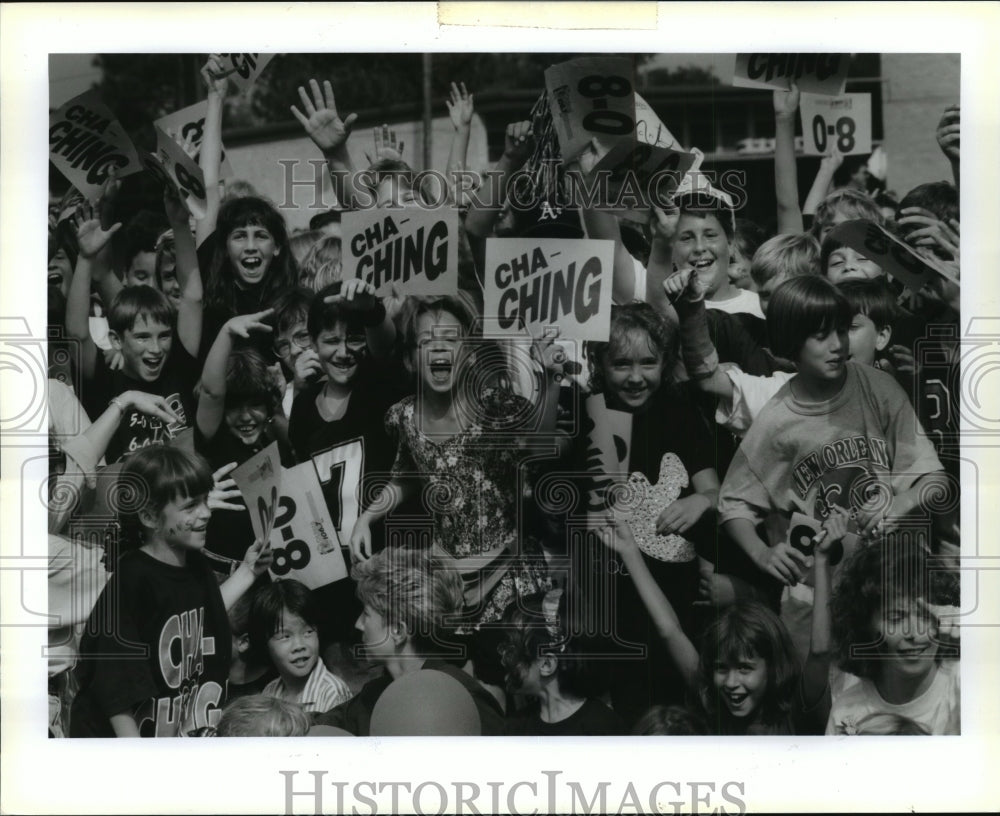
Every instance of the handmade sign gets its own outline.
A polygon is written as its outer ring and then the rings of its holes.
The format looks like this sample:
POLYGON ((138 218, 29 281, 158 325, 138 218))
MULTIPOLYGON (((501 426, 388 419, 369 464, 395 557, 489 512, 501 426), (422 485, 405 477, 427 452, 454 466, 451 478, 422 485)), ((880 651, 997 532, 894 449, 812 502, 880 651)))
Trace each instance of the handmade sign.
POLYGON ((110 171, 114 167, 118 179, 143 171, 143 165, 133 144, 112 113, 100 99, 96 90, 90 90, 68 101, 50 116, 49 133, 49 158, 58 170, 90 201, 97 201, 110 171))
MULTIPOLYGON (((200 148, 204 135, 204 128, 208 104, 207 99, 169 114, 154 121, 154 125, 165 132, 174 131, 183 141, 190 138, 193 145, 200 148)), ((234 172, 223 147, 221 154, 220 177, 225 178, 235 176, 234 172)))
POLYGON ((830 237, 853 249, 881 267, 884 272, 899 280, 913 292, 917 292, 936 276, 940 276, 955 284, 959 283, 955 275, 935 260, 920 255, 907 244, 874 222, 861 219, 838 224, 830 233, 830 237))
POLYGON ((365 471, 365 451, 363 437, 358 437, 314 455, 312 462, 324 495, 326 504, 335 529, 346 538, 350 535, 358 518, 362 477, 365 471))
POLYGON ((273 442, 232 471, 231 477, 236 483, 243 496, 244 502, 250 515, 254 533, 258 540, 265 541, 270 540, 282 484, 282 470, 277 442, 273 442))
POLYGON ((633 138, 612 142, 597 136, 593 141, 597 157, 594 167, 594 173, 608 173, 608 201, 618 202, 625 210, 648 207, 651 199, 664 205, 697 159, 696 153, 684 150, 648 104, 639 94, 635 94, 635 112, 636 124, 633 138))
POLYGON ((294 578, 313 590, 348 576, 340 546, 340 540, 326 505, 313 463, 306 462, 292 468, 283 470, 278 508, 270 538, 273 560, 270 572, 276 578, 294 578))
MULTIPOLYGON (((816 543, 816 537, 822 529, 822 523, 818 520, 799 513, 793 513, 789 525, 787 543, 807 557, 808 561, 808 570, 802 582, 811 587, 815 585, 814 564, 814 554, 816 543)), ((827 556, 829 566, 834 569, 842 562, 846 555, 850 555, 858 547, 859 537, 854 533, 848 533, 842 540, 833 544, 827 556)))
POLYGON ((631 142, 635 134, 636 97, 632 83, 633 60, 627 57, 597 56, 576 59, 550 66, 545 72, 546 87, 554 126, 564 161, 572 161, 597 137, 607 144, 618 141, 631 142))
POLYGON ((401 294, 426 295, 450 295, 458 292, 457 250, 458 238, 458 212, 452 207, 429 209, 413 206, 402 208, 386 208, 366 209, 344 213, 342 221, 345 246, 344 256, 345 276, 361 278, 374 285, 379 295, 388 294, 393 286, 401 294))
POLYGON ((614 242, 599 239, 487 239, 484 299, 484 314, 487 325, 496 326, 500 334, 522 335, 526 328, 533 337, 541 337, 548 327, 559 327, 559 337, 578 340, 608 341, 610 328, 612 269, 614 255, 614 242))
POLYGON ((157 157, 167 177, 192 216, 197 219, 205 218, 207 210, 207 203, 204 176, 200 167, 184 150, 178 143, 159 128, 154 126, 157 138, 157 157))
POLYGON ((643 472, 632 473, 628 478, 625 491, 615 509, 617 515, 623 516, 627 519, 639 549, 650 557, 669 562, 683 562, 692 560, 695 556, 694 545, 678 534, 661 535, 656 532, 657 519, 664 509, 678 499, 683 488, 689 485, 689 477, 680 459, 673 453, 669 452, 663 455, 656 485, 651 485, 643 472))
POLYGON ((800 103, 803 138, 803 152, 807 155, 825 155, 831 150, 842 155, 868 154, 872 152, 871 94, 857 93, 833 97, 802 93, 800 103))
POLYGON ((277 55, 273 54, 251 53, 241 54, 221 54, 224 65, 230 70, 228 76, 240 93, 244 92, 253 84, 269 63, 277 55))
POLYGON ((586 512, 602 516, 614 506, 616 494, 620 493, 627 479, 630 447, 632 417, 629 413, 608 409, 603 393, 590 395, 585 401, 584 431, 586 438, 586 471, 589 477, 586 512))
POLYGON ((734 71, 733 85, 739 87, 789 89, 793 81, 801 92, 838 96, 843 93, 850 61, 850 54, 810 53, 803 54, 785 53, 751 53, 736 55, 734 71))

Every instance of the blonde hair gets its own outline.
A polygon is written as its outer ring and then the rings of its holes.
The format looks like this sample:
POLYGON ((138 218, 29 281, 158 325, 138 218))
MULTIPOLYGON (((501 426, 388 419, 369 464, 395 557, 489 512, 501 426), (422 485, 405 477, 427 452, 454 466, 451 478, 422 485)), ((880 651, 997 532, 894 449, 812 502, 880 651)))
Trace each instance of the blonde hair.
POLYGON ((820 247, 815 238, 807 233, 789 235, 778 235, 762 243, 753 255, 750 272, 751 276, 758 287, 762 287, 766 282, 776 277, 792 277, 809 274, 820 274, 820 247))
POLYGON ((239 698, 226 706, 216 729, 216 736, 223 737, 228 736, 237 737, 258 736, 262 737, 305 736, 311 725, 311 719, 301 705, 278 698, 259 694, 239 698))
POLYGON ((841 734, 883 736, 893 735, 910 736, 927 736, 931 733, 921 724, 907 717, 895 713, 883 712, 874 712, 867 715, 852 725, 840 725, 837 731, 841 734))

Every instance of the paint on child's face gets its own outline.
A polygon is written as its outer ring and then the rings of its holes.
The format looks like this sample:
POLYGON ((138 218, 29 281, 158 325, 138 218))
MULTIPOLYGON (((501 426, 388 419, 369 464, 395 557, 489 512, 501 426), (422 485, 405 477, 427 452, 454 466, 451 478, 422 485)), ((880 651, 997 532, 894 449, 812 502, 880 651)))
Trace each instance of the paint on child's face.
POLYGON ((319 638, 317 629, 299 616, 284 608, 277 630, 268 640, 268 653, 273 664, 281 677, 298 679, 307 678, 316 666, 319 658, 319 638))
POLYGON ((157 288, 156 268, 156 252, 140 251, 134 256, 125 276, 125 286, 145 285, 157 288))
POLYGON ((47 284, 50 289, 58 289, 64 297, 67 295, 73 272, 69 256, 65 250, 59 249, 48 262, 47 271, 47 284))
POLYGON ((355 628, 362 633, 362 646, 368 659, 377 662, 383 661, 396 654, 395 644, 390 635, 389 628, 382 614, 365 603, 362 612, 355 624, 355 628))
POLYGON ((713 215, 702 217, 685 214, 679 218, 676 238, 673 247, 673 261, 679 267, 690 265, 694 268, 706 290, 706 296, 709 300, 728 280, 728 272, 730 249, 726 234, 717 218, 713 215))
POLYGON ((849 352, 849 333, 847 328, 836 328, 826 331, 821 331, 808 337, 800 350, 797 365, 798 373, 814 380, 833 381, 839 380, 845 373, 845 367, 849 352))
POLYGON ((368 353, 367 337, 363 329, 339 321, 331 328, 320 331, 316 338, 316 351, 324 372, 331 383, 344 387, 351 386, 358 373, 362 361, 368 353))
POLYGON ((898 598, 886 598, 883 603, 883 608, 873 613, 871 623, 874 634, 879 643, 879 653, 891 660, 884 661, 885 669, 901 675, 921 676, 933 668, 938 649, 936 641, 937 621, 922 599, 898 598))
POLYGON ((889 334, 886 330, 879 330, 870 318, 859 313, 853 317, 849 332, 849 359, 863 365, 873 366, 877 352, 885 348, 888 342, 889 334))
POLYGON ((211 513, 207 501, 207 493, 192 497, 176 497, 165 505, 159 516, 158 531, 169 546, 176 549, 197 551, 204 548, 207 528, 211 513))
POLYGON ((451 391, 455 384, 464 333, 464 328, 457 317, 445 311, 423 313, 418 317, 416 328, 417 349, 416 354, 416 365, 421 387, 435 393, 446 393, 451 391))
POLYGON ((733 664, 722 661, 716 662, 713 669, 713 682, 719 698, 732 716, 742 718, 751 716, 761 705, 767 690, 767 663, 763 658, 746 656, 733 664))
POLYGON ((828 279, 835 284, 847 279, 874 279, 882 276, 881 267, 850 247, 842 247, 833 251, 828 258, 826 271, 828 279))
POLYGON ((613 341, 600 359, 605 388, 605 394, 610 406, 623 410, 632 411, 642 408, 659 388, 662 382, 664 366, 663 356, 654 346, 652 340, 646 332, 638 329, 631 329, 622 341, 613 341))
POLYGON ((172 327, 141 313, 135 320, 132 328, 124 331, 120 337, 112 333, 112 342, 119 347, 123 358, 123 369, 126 374, 146 382, 154 382, 160 377, 172 346, 173 332, 172 327))
POLYGON ((245 225, 232 230, 227 237, 227 251, 230 262, 239 282, 247 286, 255 286, 263 281, 274 258, 280 254, 280 249, 270 231, 261 225, 245 225))
POLYGON ((232 435, 245 445, 252 446, 259 442, 269 419, 267 405, 262 402, 254 402, 246 401, 226 410, 224 416, 226 426, 232 435))

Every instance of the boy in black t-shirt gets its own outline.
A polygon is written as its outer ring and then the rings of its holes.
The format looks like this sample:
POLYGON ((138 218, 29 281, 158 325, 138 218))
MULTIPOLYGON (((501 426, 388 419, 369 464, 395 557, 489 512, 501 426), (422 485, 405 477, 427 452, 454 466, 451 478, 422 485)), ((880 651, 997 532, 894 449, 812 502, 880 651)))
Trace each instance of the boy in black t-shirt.
POLYGON ((214 483, 207 462, 169 446, 159 445, 141 450, 128 460, 120 475, 121 496, 141 495, 145 498, 119 513, 125 551, 91 614, 80 647, 80 661, 76 669, 80 690, 72 705, 71 737, 181 736, 202 727, 217 725, 223 704, 230 667, 231 640, 226 612, 270 565, 271 551, 259 542, 249 548, 239 569, 220 587, 202 553, 209 516, 208 495, 214 483))
POLYGON ((112 302, 108 315, 109 335, 113 348, 122 354, 121 370, 112 370, 105 362, 102 355, 94 355, 91 367, 84 366, 84 403, 90 416, 97 416, 119 395, 130 390, 140 390, 163 398, 180 420, 170 425, 122 404, 123 420, 107 448, 106 461, 112 464, 149 445, 164 444, 176 438, 180 432, 191 427, 195 408, 193 392, 197 377, 197 368, 194 360, 181 343, 176 343, 174 313, 166 296, 152 287, 137 286, 123 288, 112 302))

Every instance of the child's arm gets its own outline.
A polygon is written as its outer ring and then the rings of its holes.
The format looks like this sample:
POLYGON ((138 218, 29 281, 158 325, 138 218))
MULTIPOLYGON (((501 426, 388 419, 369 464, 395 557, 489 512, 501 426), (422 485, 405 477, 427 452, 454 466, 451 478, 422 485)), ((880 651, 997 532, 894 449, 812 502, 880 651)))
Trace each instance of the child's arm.
POLYGON ((139 729, 134 717, 131 713, 125 712, 110 716, 110 722, 116 738, 140 737, 139 729))
POLYGON ((164 205, 174 237, 175 270, 180 289, 181 298, 178 305, 177 324, 177 335, 185 349, 191 357, 197 357, 200 348, 203 310, 202 304, 203 290, 196 249, 195 238, 190 229, 187 210, 171 186, 166 185, 164 192, 164 205))
POLYGON ((455 129, 447 163, 446 176, 453 191, 454 201, 461 203, 458 188, 465 167, 471 131, 471 122, 473 114, 473 95, 468 93, 463 81, 458 87, 453 81, 446 103, 451 120, 455 129))
POLYGON ((244 560, 232 575, 223 583, 219 587, 226 610, 229 611, 236 603, 251 587, 256 579, 267 571, 273 561, 273 555, 269 545, 259 541, 255 541, 246 552, 244 560))
POLYGON ((810 651, 804 666, 802 681, 803 700, 806 710, 810 710, 825 696, 829 682, 829 669, 831 646, 831 628, 830 607, 832 572, 829 562, 829 553, 834 544, 842 540, 846 534, 850 517, 847 511, 836 505, 831 508, 831 515, 824 523, 814 548, 815 587, 812 613, 810 651))
POLYGON ((873 497, 857 511, 857 521, 859 534, 863 536, 873 536, 882 535, 898 527, 901 520, 915 510, 935 501, 937 497, 948 495, 952 488, 946 473, 942 470, 924 474, 917 479, 910 488, 894 494, 888 507, 885 507, 884 496, 878 495, 873 497))
POLYGON ((100 221, 95 215, 89 205, 81 205, 77 230, 79 253, 77 263, 67 296, 66 317, 67 333, 81 344, 81 369, 84 380, 91 379, 95 372, 97 349, 91 337, 89 325, 91 282, 94 275, 110 274, 109 257, 109 244, 111 236, 121 227, 121 223, 116 223, 107 230, 102 229, 100 221))
POLYGON ((724 521, 723 526, 731 538, 753 561, 761 571, 788 586, 794 586, 802 579, 807 560, 802 553, 784 542, 771 547, 758 536, 753 522, 746 518, 735 518, 724 521))
POLYGON ((356 561, 366 560, 372 556, 371 533, 370 528, 372 524, 383 518, 402 504, 412 493, 412 485, 394 476, 391 481, 385 485, 369 507, 360 514, 350 535, 349 544, 352 555, 356 561))
POLYGON ((303 127, 310 138, 322 152, 327 164, 335 194, 339 203, 343 206, 354 208, 358 205, 358 194, 356 170, 347 145, 357 114, 353 112, 342 121, 337 111, 332 85, 328 80, 324 81, 322 92, 316 79, 311 79, 309 84, 313 95, 312 100, 301 85, 298 90, 304 113, 293 104, 290 110, 303 127))
POLYGON ((732 381, 719 367, 718 353, 709 335, 705 303, 705 289, 698 276, 691 267, 671 275, 663 282, 662 290, 672 302, 679 320, 681 350, 685 368, 699 390, 714 394, 725 401, 731 401, 734 393, 732 381))
POLYGON ((668 650, 673 661, 690 689, 695 690, 698 686, 698 671, 699 657, 696 649, 681 628, 676 613, 649 570, 626 521, 609 519, 610 533, 609 546, 619 554, 643 602, 668 650))
POLYGON ((358 313, 364 323, 369 351, 375 359, 386 359, 392 354, 395 338, 395 326, 373 285, 359 278, 353 278, 344 282, 339 294, 325 297, 325 303, 340 303, 349 309, 358 313))
POLYGON ((803 206, 802 211, 804 215, 814 215, 819 205, 827 196, 835 173, 843 161, 843 156, 836 151, 823 157, 820 163, 819 169, 803 206))
POLYGON ((469 234, 485 238, 492 234, 496 220, 507 197, 507 188, 511 178, 525 163, 531 156, 535 146, 530 121, 523 121, 508 124, 506 130, 504 152, 491 173, 487 173, 477 195, 473 197, 465 223, 465 227, 469 234))
POLYGON ((690 479, 694 492, 689 496, 675 500, 662 511, 656 522, 656 532, 660 535, 678 534, 682 535, 701 519, 705 513, 717 508, 720 484, 718 476, 714 468, 707 468, 695 473, 690 479))
POLYGON ((803 232, 803 221, 798 199, 798 186, 794 139, 795 118, 799 105, 800 94, 797 86, 793 83, 788 91, 778 89, 773 92, 776 137, 775 144, 775 180, 777 200, 777 210, 778 234, 798 234, 803 232))
POLYGON ((951 165, 955 186, 960 190, 960 105, 955 104, 946 108, 938 124, 936 135, 939 146, 951 165))
POLYGON ((197 428, 206 439, 213 439, 223 421, 226 390, 226 372, 228 360, 233 350, 234 338, 248 339, 251 331, 272 331, 272 327, 261 321, 273 313, 273 309, 268 309, 261 312, 247 315, 240 315, 229 320, 220 331, 210 349, 203 369, 196 418, 197 428))
POLYGON ((198 246, 214 231, 221 201, 219 186, 222 153, 221 138, 223 107, 229 80, 219 54, 211 54, 201 73, 207 87, 207 99, 208 103, 200 152, 199 163, 204 177, 206 196, 206 213, 204 218, 196 222, 196 239, 198 246))
MULTIPOLYGON (((617 216, 593 206, 581 206, 580 211, 586 237, 597 240, 614 240, 614 250, 612 280, 612 302, 621 304, 628 303, 635 299, 645 299, 645 292, 636 292, 636 276, 634 260, 621 239, 621 230, 617 216)), ((589 188, 587 175, 582 170, 578 171, 583 178, 582 190, 589 188)))

